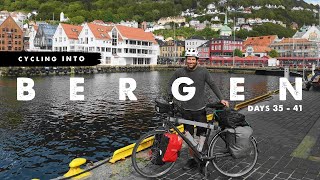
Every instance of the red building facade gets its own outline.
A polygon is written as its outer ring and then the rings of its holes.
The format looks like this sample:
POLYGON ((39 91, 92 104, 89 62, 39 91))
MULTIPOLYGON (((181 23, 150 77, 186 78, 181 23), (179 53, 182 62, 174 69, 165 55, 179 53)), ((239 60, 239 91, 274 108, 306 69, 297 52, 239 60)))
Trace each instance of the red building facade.
POLYGON ((230 36, 222 36, 218 38, 213 38, 210 42, 210 57, 219 56, 226 57, 230 57, 233 55, 233 51, 234 49, 238 49, 242 51, 243 47, 243 40, 238 38, 234 38, 230 36))

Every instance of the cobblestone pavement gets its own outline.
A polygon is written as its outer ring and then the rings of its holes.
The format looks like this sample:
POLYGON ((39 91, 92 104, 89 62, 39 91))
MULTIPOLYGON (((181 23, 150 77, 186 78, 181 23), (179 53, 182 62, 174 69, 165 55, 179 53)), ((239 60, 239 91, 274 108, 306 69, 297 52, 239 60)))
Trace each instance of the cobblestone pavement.
MULTIPOLYGON (((303 101, 298 101, 294 100, 290 93, 287 93, 287 101, 280 101, 277 94, 264 101, 253 106, 265 106, 269 105, 269 111, 248 111, 248 109, 242 109, 240 112, 246 115, 247 120, 253 128, 254 131, 253 136, 257 139, 258 143, 259 152, 258 162, 252 171, 243 177, 237 178, 228 178, 218 172, 212 167, 209 168, 210 174, 209 179, 216 180, 234 179, 263 180, 281 180, 279 179, 294 180, 298 179, 307 180, 313 179, 320 180, 320 112, 320 91, 303 91, 303 101), (283 111, 273 111, 274 105, 283 105, 283 111), (293 108, 296 105, 302 105, 302 111, 294 111, 293 108)), ((94 171, 90 179, 145 179, 137 174, 133 169, 131 165, 131 158, 125 160, 112 165, 106 165, 94 171)), ((164 180, 174 179, 178 180, 197 179, 202 179, 203 175, 195 168, 185 172, 182 168, 188 158, 186 148, 184 148, 179 159, 173 169, 165 176, 159 179, 164 180)))

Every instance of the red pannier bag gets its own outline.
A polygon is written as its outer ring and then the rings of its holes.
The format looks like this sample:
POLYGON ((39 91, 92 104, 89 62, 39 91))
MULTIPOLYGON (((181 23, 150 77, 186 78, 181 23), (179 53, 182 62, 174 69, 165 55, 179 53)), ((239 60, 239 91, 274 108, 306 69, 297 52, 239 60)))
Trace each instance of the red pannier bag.
POLYGON ((181 149, 182 147, 182 143, 183 141, 181 137, 176 134, 166 133, 165 136, 169 138, 169 142, 166 150, 162 160, 164 162, 174 162, 176 161, 178 157, 178 153, 181 149))

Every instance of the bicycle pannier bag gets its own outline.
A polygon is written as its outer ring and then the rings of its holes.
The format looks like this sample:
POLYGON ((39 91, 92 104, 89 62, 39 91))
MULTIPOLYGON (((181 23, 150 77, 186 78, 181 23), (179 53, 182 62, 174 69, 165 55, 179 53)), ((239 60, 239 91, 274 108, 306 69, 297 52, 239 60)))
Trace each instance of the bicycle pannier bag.
POLYGON ((156 134, 155 137, 154 142, 151 148, 150 154, 151 156, 151 162, 156 165, 162 165, 166 163, 162 160, 166 150, 169 142, 169 138, 163 134, 156 134))
POLYGON ((162 160, 165 162, 175 162, 177 160, 178 156, 178 152, 181 150, 182 146, 182 142, 183 142, 181 137, 180 137, 176 134, 166 133, 165 136, 169 138, 169 142, 167 148, 165 152, 162 160))
POLYGON ((235 128, 239 126, 248 126, 248 124, 245 120, 245 116, 243 114, 239 113, 236 111, 232 109, 223 109, 225 110, 220 110, 216 113, 217 117, 217 121, 218 121, 220 127, 225 128, 235 128))
POLYGON ((250 140, 251 142, 251 136, 253 132, 252 128, 249 126, 240 126, 233 129, 231 128, 226 129, 228 132, 226 138, 227 141, 229 145, 229 151, 234 158, 243 158, 250 154, 251 146, 250 140))

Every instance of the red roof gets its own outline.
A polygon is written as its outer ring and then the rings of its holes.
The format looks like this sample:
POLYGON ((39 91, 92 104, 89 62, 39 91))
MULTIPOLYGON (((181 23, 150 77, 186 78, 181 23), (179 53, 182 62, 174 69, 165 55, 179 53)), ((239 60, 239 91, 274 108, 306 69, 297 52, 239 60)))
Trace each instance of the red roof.
POLYGON ((112 26, 108 26, 100 25, 92 23, 88 23, 88 26, 95 37, 95 38, 100 39, 104 39, 108 40, 111 39, 108 33, 109 32, 110 32, 113 27, 112 26))
POLYGON ((277 37, 277 35, 268 35, 270 36, 265 36, 253 37, 249 37, 243 42, 244 46, 250 45, 265 46, 269 46, 277 37))
POLYGON ((78 39, 78 37, 83 27, 82 26, 78 26, 74 25, 66 24, 61 23, 61 25, 64 30, 66 34, 69 39, 78 39))
POLYGON ((143 29, 130 27, 120 25, 116 25, 116 27, 119 31, 122 36, 123 37, 128 39, 139 40, 150 41, 156 43, 155 39, 153 35, 153 33, 149 32, 145 32, 143 29))

